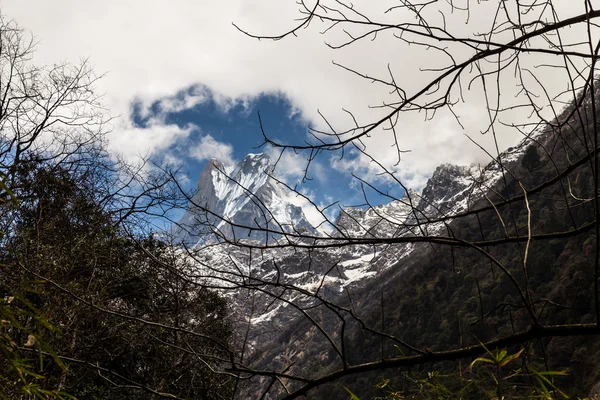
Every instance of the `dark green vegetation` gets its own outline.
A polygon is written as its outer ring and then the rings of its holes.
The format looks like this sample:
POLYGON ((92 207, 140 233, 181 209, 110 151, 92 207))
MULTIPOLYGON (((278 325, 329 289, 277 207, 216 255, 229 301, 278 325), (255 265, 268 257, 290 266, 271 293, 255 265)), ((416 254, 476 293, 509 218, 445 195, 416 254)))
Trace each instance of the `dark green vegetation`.
MULTIPOLYGON (((351 113, 355 127, 341 135, 334 130, 312 144, 279 145, 282 150, 307 151, 309 160, 325 151, 353 147, 368 158, 360 141, 393 131, 402 111, 434 112, 453 107, 462 89, 459 77, 469 69, 481 80, 490 122, 487 133, 495 135, 496 115, 525 108, 534 114, 543 106, 552 108, 553 119, 511 124, 527 137, 515 158, 509 153, 494 155, 489 168, 499 179, 492 183, 474 180, 478 195, 460 211, 445 203, 442 213, 423 199, 436 197, 435 190, 422 193, 420 204, 410 203, 412 215, 401 221, 382 218, 378 223, 394 227, 365 233, 312 237, 304 231, 276 231, 279 242, 232 241, 206 257, 166 245, 147 228, 152 217, 163 217, 180 199, 172 174, 120 164, 110 159, 103 148, 104 119, 93 94, 94 75, 85 67, 31 68, 28 48, 14 24, 0 23, 0 122, 0 231, 0 394, 9 399, 79 398, 84 399, 209 398, 307 396, 318 398, 461 399, 586 397, 598 390, 600 379, 600 203, 598 195, 600 96, 595 68, 598 47, 589 39, 595 54, 573 53, 570 45, 528 48, 535 38, 546 44, 551 34, 600 17, 595 10, 550 24, 544 11, 533 21, 516 25, 511 20, 492 23, 488 38, 508 28, 511 34, 507 46, 485 40, 457 39, 443 28, 431 29, 421 18, 418 26, 379 24, 357 12, 359 21, 347 17, 354 9, 337 1, 343 11, 331 12, 331 8, 306 9, 298 26, 282 36, 294 35, 315 18, 331 24, 331 28, 356 24, 374 30, 352 36, 345 45, 393 29, 400 39, 448 53, 437 45, 441 35, 472 50, 474 55, 457 65, 454 56, 449 66, 411 97, 392 80, 377 80, 399 98, 395 104, 385 100, 382 108, 394 108, 387 117, 361 126, 351 113), (523 79, 516 84, 524 96, 506 108, 488 103, 487 76, 495 83, 513 61, 524 74, 519 57, 533 53, 564 57, 567 76, 572 72, 567 56, 585 60, 567 84, 563 113, 553 107, 556 98, 531 95, 523 79), (415 248, 409 255, 349 289, 325 282, 343 261, 356 260, 354 250, 361 245, 392 256, 409 244, 415 248), (322 285, 309 291, 284 278, 315 270, 322 285), (243 313, 231 319, 226 299, 207 286, 230 290, 243 313), (253 330, 252 317, 283 304, 272 323, 253 330), (272 269, 262 276, 253 268, 271 256, 272 269), (499 58, 490 71, 479 62, 499 58)), ((517 15, 526 16, 531 10, 516 1, 517 15)), ((394 173, 380 165, 383 176, 396 180, 394 173)), ((395 137, 399 158, 403 151, 395 137)), ((498 15, 507 2, 500 1, 498 15)))
POLYGON ((170 176, 149 165, 131 166, 111 158, 105 149, 108 118, 94 93, 95 76, 84 61, 78 67, 69 64, 40 67, 31 64, 32 44, 14 22, 5 21, 0 15, 0 190, 0 398, 25 400, 58 398, 105 399, 191 398, 204 399, 230 398, 233 390, 233 378, 213 371, 228 360, 232 329, 228 321, 229 307, 224 298, 198 281, 186 277, 191 267, 183 256, 154 237, 149 223, 154 213, 162 213, 178 200, 169 190, 170 176))
POLYGON ((188 265, 172 250, 152 238, 134 238, 115 222, 114 216, 99 202, 93 186, 97 177, 84 170, 76 172, 34 160, 26 160, 19 164, 12 192, 16 201, 4 203, 2 214, 3 237, 1 250, 0 295, 4 300, 2 308, 4 314, 2 332, 6 341, 1 349, 13 358, 2 360, 0 379, 3 396, 17 399, 20 393, 35 392, 43 399, 51 394, 40 390, 57 390, 82 399, 150 398, 153 393, 167 393, 187 398, 226 398, 231 389, 229 378, 212 374, 209 364, 225 357, 231 329, 226 321, 227 304, 219 295, 181 278, 188 265), (211 337, 221 338, 219 343, 211 337))
MULTIPOLYGON (((304 295, 314 301, 296 312, 301 321, 277 336, 277 343, 294 349, 277 353, 268 348, 254 357, 257 365, 269 370, 273 389, 285 397, 352 398, 552 398, 597 396, 600 388, 600 172, 600 91, 598 87, 598 11, 590 0, 565 3, 553 0, 468 2, 402 1, 379 8, 339 1, 310 3, 300 0, 297 24, 270 36, 239 29, 255 39, 292 40, 306 29, 321 32, 328 47, 344 52, 353 47, 362 57, 334 63, 381 90, 380 97, 368 106, 383 111, 370 117, 361 110, 344 110, 348 120, 322 115, 325 123, 311 130, 317 140, 293 143, 274 141, 276 135, 264 130, 265 142, 282 150, 305 153, 308 163, 324 152, 345 158, 349 168, 356 161, 378 175, 354 169, 368 205, 371 190, 402 203, 389 192, 406 188, 412 177, 405 146, 416 114, 433 124, 423 131, 442 129, 457 133, 434 150, 455 152, 463 132, 491 161, 483 173, 471 173, 470 193, 452 193, 466 178, 448 170, 436 182, 449 182, 447 190, 424 188, 419 203, 403 201, 412 215, 401 221, 392 214, 371 216, 364 230, 337 231, 330 239, 313 238, 304 248, 311 265, 336 278, 336 262, 343 266, 347 254, 364 255, 356 248, 369 246, 385 256, 412 246, 410 256, 388 266, 373 279, 335 297, 325 290, 304 295), (381 57, 379 66, 365 48, 383 50, 385 54, 415 54, 414 60, 381 57), (501 135, 524 138, 518 146, 501 153, 501 135), (387 143, 398 152, 395 158, 377 151, 387 143), (402 67, 414 65, 418 80, 402 67), (478 133, 488 135, 486 143, 478 141, 478 133), (482 120, 474 123, 468 120, 475 114, 482 120), (286 386, 275 379, 284 375, 286 386), (374 229, 375 224, 394 229, 374 229)), ((364 217, 364 212, 350 212, 345 220, 364 217)), ((301 247, 294 236, 285 245, 301 247)), ((278 290, 291 290, 278 282, 272 283, 278 290)), ((427 158, 428 146, 418 154, 427 158)))
MULTIPOLYGON (((488 193, 489 197, 472 205, 473 210, 489 208, 448 222, 446 226, 449 238, 461 238, 454 245, 420 244, 410 258, 385 271, 368 286, 352 291, 352 301, 342 305, 353 309, 366 326, 376 328, 387 334, 387 338, 367 331, 350 318, 345 353, 349 365, 379 364, 314 390, 316 398, 347 396, 346 388, 361 399, 382 398, 397 399, 584 398, 595 392, 600 381, 600 332, 596 325, 595 284, 597 271, 595 266, 596 218, 593 156, 586 144, 593 143, 597 113, 582 94, 527 148, 519 159, 507 166, 508 172, 488 193), (499 340, 496 347, 465 352, 462 357, 453 356, 452 350, 499 340), (424 363, 411 360, 414 356, 432 360, 424 363), (417 351, 407 349, 398 339, 415 347, 417 351), (409 368, 390 368, 395 365, 409 368)), ((313 376, 324 376, 339 368, 339 358, 324 342, 309 354, 320 361, 312 365, 313 376)), ((323 326, 337 323, 333 315, 322 311, 323 326)), ((281 344, 295 341, 294 332, 286 332, 280 338, 281 344)))

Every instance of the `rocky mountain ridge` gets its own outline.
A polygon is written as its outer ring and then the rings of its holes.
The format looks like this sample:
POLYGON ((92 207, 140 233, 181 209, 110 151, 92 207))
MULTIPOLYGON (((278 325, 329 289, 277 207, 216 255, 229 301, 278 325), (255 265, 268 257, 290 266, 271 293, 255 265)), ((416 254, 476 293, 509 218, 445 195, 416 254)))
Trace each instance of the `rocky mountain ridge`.
POLYGON ((173 234, 176 243, 184 243, 188 246, 193 247, 216 241, 235 241, 240 239, 270 242, 281 236, 277 232, 289 232, 296 231, 316 235, 316 231, 308 221, 301 208, 289 201, 290 192, 272 177, 273 167, 268 155, 262 154, 249 154, 236 164, 229 165, 215 159, 209 160, 199 177, 196 192, 193 196, 185 214, 176 225, 173 234))
MULTIPOLYGON (((416 247, 413 243, 400 243, 391 247, 360 245, 342 248, 332 247, 312 252, 310 257, 300 256, 291 248, 276 248, 262 250, 259 257, 248 255, 246 250, 227 245, 202 248, 202 242, 187 233, 203 261, 208 262, 227 275, 243 269, 256 279, 266 283, 279 281, 296 288, 313 293, 325 290, 335 297, 348 288, 363 286, 381 273, 411 255, 416 247), (335 263, 334 270, 327 271, 335 263)), ((483 198, 488 189, 502 178, 502 170, 495 160, 483 168, 475 164, 471 167, 443 164, 437 167, 421 193, 409 189, 402 197, 389 203, 367 209, 350 207, 341 209, 331 238, 341 239, 396 238, 407 236, 435 235, 443 233, 452 216, 467 210, 471 204, 483 198)), ((233 167, 214 161, 203 171, 199 180, 200 187, 193 199, 195 204, 202 204, 216 214, 224 216, 223 220, 212 224, 222 233, 228 221, 247 226, 258 220, 271 229, 285 228, 297 231, 301 230, 315 236, 320 235, 308 222, 300 208, 284 201, 285 195, 269 177, 272 169, 268 156, 251 154, 233 167)), ((279 319, 278 312, 266 302, 264 308, 256 306, 251 320, 256 324, 271 323, 274 318, 279 319)), ((508 150, 500 156, 506 167, 520 159, 528 143, 524 141, 519 145, 508 150)), ((259 230, 243 234, 241 229, 233 228, 234 235, 227 237, 265 242, 265 234, 259 230)), ((194 225, 206 213, 200 213, 191 206, 181 222, 194 225)), ((277 307, 278 311, 286 308, 285 304, 277 307)), ((269 240, 276 241, 279 237, 272 236, 269 240)))
MULTIPOLYGON (((372 327, 383 326, 387 332, 407 339, 418 346, 432 346, 433 350, 455 346, 457 333, 469 331, 469 344, 492 339, 527 327, 527 313, 521 308, 496 311, 495 304, 519 304, 512 286, 521 284, 524 262, 520 257, 518 239, 587 226, 593 213, 592 204, 579 201, 590 196, 592 174, 583 167, 574 168, 571 161, 584 159, 586 152, 577 142, 559 152, 556 144, 586 133, 575 130, 559 131, 548 125, 501 154, 484 167, 443 164, 436 169, 421 193, 409 191, 400 199, 370 209, 344 208, 336 221, 336 230, 329 236, 313 237, 310 248, 294 247, 287 237, 260 250, 236 246, 198 248, 198 258, 212 269, 206 275, 217 279, 216 272, 229 281, 231 289, 228 293, 245 334, 246 363, 254 368, 310 376, 315 367, 325 374, 340 368, 340 360, 347 361, 336 346, 351 345, 344 350, 353 357, 350 363, 371 362, 384 357, 384 340, 365 331, 353 316, 357 315, 372 327), (516 278, 511 281, 490 262, 490 258, 516 278), (489 249, 469 247, 467 243, 492 243, 489 249), (561 170, 569 173, 567 181, 555 178, 561 170), (480 253, 491 252, 489 259, 480 253)), ((527 266, 531 295, 543 302, 547 297, 557 304, 575 304, 566 312, 558 310, 543 315, 547 324, 590 321, 589 294, 579 296, 580 290, 588 290, 590 239, 583 235, 566 241, 552 240, 532 240, 527 266)), ((248 399, 260 394, 269 382, 263 379, 243 391, 248 399)), ((558 339, 549 348, 550 354, 565 350, 558 339)), ((360 385, 370 388, 377 377, 372 376, 360 385)), ((387 357, 397 357, 396 349, 389 346, 387 357)))
MULTIPOLYGON (((198 258, 220 271, 217 275, 241 283, 249 276, 265 285, 278 283, 306 293, 325 295, 329 300, 343 296, 346 291, 364 287, 389 268, 407 260, 418 247, 413 243, 408 242, 387 246, 373 246, 357 244, 349 247, 331 247, 306 254, 299 254, 292 248, 273 248, 254 253, 246 249, 228 245, 198 248, 198 258), (237 273, 242 270, 246 271, 243 277, 237 273)), ((483 198, 486 191, 502 177, 502 171, 494 160, 487 166, 458 166, 450 164, 441 164, 434 172, 421 193, 409 189, 402 198, 383 205, 367 209, 349 207, 341 210, 336 222, 337 229, 332 233, 331 238, 347 240, 373 237, 394 239, 399 237, 445 234, 444 230, 453 215, 467 210, 472 203, 483 198)), ((290 294, 286 302, 276 304, 267 297, 255 302, 251 313, 246 308, 245 302, 234 293, 230 294, 246 313, 258 330, 275 327, 284 328, 290 322, 290 302, 306 305, 315 300, 309 296, 290 294)), ((232 195, 232 203, 239 201, 238 191, 226 187, 224 181, 218 180, 214 186, 220 195, 215 195, 224 205, 232 195)), ((267 158, 251 155, 244 159, 241 171, 247 171, 249 166, 264 171, 270 171, 270 165, 267 158)), ((248 188, 258 188, 257 198, 268 199, 263 193, 275 191, 271 185, 265 185, 266 180, 242 178, 248 188)), ((500 156, 509 164, 518 161, 526 148, 526 141, 511 149, 500 156)), ((247 201, 240 209, 252 216, 258 213, 248 211, 256 203, 247 201)), ((226 171, 228 176, 239 176, 231 166, 226 171)), ((290 221, 293 214, 278 213, 290 221)), ((306 223, 304 218, 299 218, 292 223, 306 223)), ((226 212, 237 208, 229 206, 226 212)), ((317 233, 307 228, 307 232, 317 233)))

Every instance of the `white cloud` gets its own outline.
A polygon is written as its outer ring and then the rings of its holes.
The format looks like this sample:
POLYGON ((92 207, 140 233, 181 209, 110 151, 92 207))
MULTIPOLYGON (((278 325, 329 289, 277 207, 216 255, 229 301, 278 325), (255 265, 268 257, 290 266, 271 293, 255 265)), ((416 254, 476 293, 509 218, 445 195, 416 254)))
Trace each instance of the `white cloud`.
POLYGON ((279 178, 289 184, 295 183, 301 180, 305 173, 306 163, 306 159, 298 154, 295 154, 291 152, 284 152, 283 154, 277 149, 269 147, 267 153, 274 164, 276 163, 274 174, 279 178))
POLYGON ((163 151, 176 143, 189 137, 191 133, 195 131, 197 127, 191 124, 182 127, 175 124, 166 124, 161 118, 153 118, 148 120, 144 126, 138 126, 127 120, 122 120, 118 123, 110 134, 109 149, 115 153, 120 155, 130 162, 134 162, 140 158, 144 159, 156 154, 159 151, 163 151))
POLYGON ((214 158, 227 164, 234 164, 233 153, 233 147, 229 144, 223 143, 216 140, 210 135, 207 134, 201 137, 197 145, 191 147, 189 152, 190 156, 200 161, 208 160, 214 158))
POLYGON ((320 161, 314 160, 308 165, 307 157, 305 153, 295 153, 292 151, 284 151, 282 154, 280 150, 269 146, 266 151, 273 163, 276 163, 274 174, 280 179, 292 186, 297 183, 301 183, 304 177, 311 180, 314 179, 320 182, 324 182, 327 178, 326 168, 320 161))
MULTIPOLYGON (((353 120, 342 108, 351 110, 358 123, 366 123, 390 110, 369 108, 393 99, 389 87, 363 79, 332 64, 332 60, 366 74, 387 78, 389 66, 398 84, 412 94, 440 72, 422 72, 426 68, 443 66, 449 59, 432 50, 409 45, 382 31, 375 41, 367 40, 334 51, 323 43, 337 44, 348 36, 340 29, 333 29, 323 36, 324 25, 316 19, 309 28, 298 31, 298 36, 279 41, 259 41, 246 37, 232 26, 232 21, 254 33, 267 34, 285 32, 297 23, 297 6, 295 1, 267 0, 190 1, 167 2, 143 0, 92 2, 65 0, 59 2, 4 0, 1 10, 40 38, 36 60, 47 64, 89 56, 99 72, 110 71, 97 85, 114 115, 122 115, 123 120, 115 128, 113 148, 131 155, 156 152, 187 139, 193 127, 178 127, 159 121, 141 128, 128 120, 132 102, 141 101, 143 111, 158 101, 162 112, 183 110, 207 100, 201 84, 208 86, 222 110, 265 93, 278 93, 290 99, 294 111, 318 128, 327 128, 317 108, 338 131, 353 126, 353 120)), ((433 120, 422 113, 407 113, 400 116, 397 135, 401 149, 410 149, 398 166, 390 132, 380 130, 364 141, 370 153, 409 182, 409 186, 420 186, 437 165, 443 162, 467 164, 486 161, 489 157, 465 137, 465 132, 494 153, 493 135, 479 135, 487 126, 487 112, 480 81, 474 81, 468 91, 467 84, 473 73, 465 72, 463 86, 467 104, 457 106, 464 132, 448 113, 439 112, 433 120)), ((444 21, 458 38, 481 32, 495 15, 496 2, 471 2, 471 19, 466 23, 466 13, 446 13, 444 21)), ((534 55, 522 57, 522 66, 534 71, 552 96, 565 90, 566 72, 556 68, 533 68, 533 63, 554 62, 551 56, 534 55)), ((352 2, 355 8, 394 23, 406 18, 406 11, 382 12, 395 1, 356 0, 352 2)), ((366 157, 358 157, 342 168, 364 172, 369 177, 377 180, 377 168, 366 157)), ((502 104, 514 100, 518 89, 510 71, 501 82, 502 104)), ((284 172, 290 180, 300 177, 302 165, 295 155, 286 155, 284 172)), ((520 136, 517 130, 505 128, 496 133, 502 150, 515 143, 520 136)), ((583 5, 556 1, 556 12, 563 16, 574 15, 583 5)), ((471 55, 470 47, 447 43, 458 63, 471 55)), ((501 117, 506 124, 529 117, 527 112, 514 110, 501 117)), ((563 32, 562 41, 578 41, 581 33, 575 26, 563 32)), ((212 145, 225 156, 232 157, 226 146, 212 145)), ((433 12, 427 16, 442 25, 441 15, 433 12)), ((313 174, 327 173, 322 164, 314 169, 313 174)), ((486 88, 494 99, 494 82, 486 88)), ((206 153, 198 149, 197 158, 207 157, 206 153)), ((435 7, 448 7, 444 2, 437 2, 435 7)), ((534 95, 544 95, 539 89, 534 95)))
POLYGON ((326 223, 323 214, 331 221, 335 221, 335 212, 338 208, 333 207, 325 209, 330 204, 318 203, 320 204, 313 203, 307 199, 315 199, 315 194, 309 191, 304 193, 304 197, 292 192, 285 191, 282 193, 286 195, 284 199, 292 204, 301 207, 307 220, 312 226, 316 227, 323 232, 332 232, 333 227, 326 223))
MULTIPOLYGON (((205 102, 211 98, 211 94, 206 87, 196 85, 183 92, 176 95, 163 98, 159 100, 159 108, 162 113, 175 113, 190 109, 200 104, 205 102)), ((145 114, 148 116, 149 110, 145 110, 145 114)))

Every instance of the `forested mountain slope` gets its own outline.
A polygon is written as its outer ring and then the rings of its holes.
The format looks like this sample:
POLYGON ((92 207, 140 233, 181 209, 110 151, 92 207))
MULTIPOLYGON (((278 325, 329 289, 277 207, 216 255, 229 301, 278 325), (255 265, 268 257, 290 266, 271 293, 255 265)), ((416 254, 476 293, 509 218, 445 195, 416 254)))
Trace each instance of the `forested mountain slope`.
MULTIPOLYGON (((437 169, 422 193, 408 192, 403 199, 369 210, 343 209, 332 237, 322 241, 331 244, 320 249, 318 239, 308 254, 276 247, 262 250, 257 260, 251 262, 256 280, 265 287, 264 300, 254 297, 247 338, 253 368, 315 378, 349 365, 384 364, 369 372, 344 378, 333 386, 320 386, 312 391, 318 398, 344 397, 342 383, 364 399, 382 391, 374 387, 384 377, 399 385, 407 385, 401 369, 388 369, 405 356, 430 354, 496 340, 511 351, 526 350, 527 358, 522 359, 523 368, 558 371, 568 374, 568 378, 557 377, 557 384, 570 393, 585 397, 599 380, 600 342, 593 334, 595 263, 595 189, 593 171, 595 134, 591 102, 581 97, 557 118, 555 126, 545 126, 483 168, 444 165, 437 169), (563 326, 557 335, 541 334, 539 339, 524 341, 521 335, 536 337, 536 327, 563 326), (383 360, 396 360, 387 365, 383 360), (581 336, 573 335, 579 328, 581 336)), ((457 378, 451 383, 458 391, 462 377, 469 375, 468 365, 475 357, 457 357, 455 361, 425 366, 423 371, 439 370, 457 378)), ((261 384, 248 386, 249 393, 259 396, 272 379, 260 378, 261 384)), ((526 393, 525 377, 516 377, 512 395, 526 393)), ((481 388, 472 388, 472 399, 491 389, 483 384, 481 388)), ((289 390, 302 386, 290 380, 289 390)))

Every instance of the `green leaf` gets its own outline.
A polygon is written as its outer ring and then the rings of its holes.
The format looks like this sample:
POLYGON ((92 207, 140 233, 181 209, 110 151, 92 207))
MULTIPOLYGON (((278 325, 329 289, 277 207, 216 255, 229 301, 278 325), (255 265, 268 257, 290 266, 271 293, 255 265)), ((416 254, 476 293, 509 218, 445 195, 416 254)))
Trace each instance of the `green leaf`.
POLYGON ((568 376, 568 373, 565 371, 544 371, 542 372, 536 372, 540 375, 547 376, 568 376))
POLYGON ((501 360, 500 361, 499 365, 502 367, 504 366, 513 360, 517 358, 521 355, 524 350, 525 349, 521 349, 520 351, 512 355, 506 357, 501 360))
POLYGON ((470 365, 469 368, 471 371, 473 367, 476 363, 480 362, 483 362, 492 364, 496 364, 495 363, 494 361, 487 358, 482 357, 478 357, 480 358, 476 358, 470 365))
POLYGON ((546 376, 563 376, 568 374, 563 371, 547 371, 539 372, 535 370, 531 369, 534 374, 536 379, 540 385, 544 394, 548 394, 548 398, 552 398, 550 395, 546 385, 550 386, 553 389, 562 395, 566 400, 570 397, 556 387, 546 376))
POLYGON ((343 388, 350 394, 350 399, 353 400, 360 400, 353 392, 346 387, 343 388))
POLYGON ((389 384, 390 380, 391 379, 385 379, 380 382, 380 383, 376 385, 377 388, 382 389, 386 387, 389 384))
POLYGON ((401 355, 402 357, 406 357, 406 355, 402 349, 402 348, 397 345, 394 345, 394 346, 398 351, 401 355))
POLYGON ((503 350, 498 353, 497 351, 496 354, 495 359, 497 363, 499 363, 504 359, 507 354, 507 350, 503 350))

